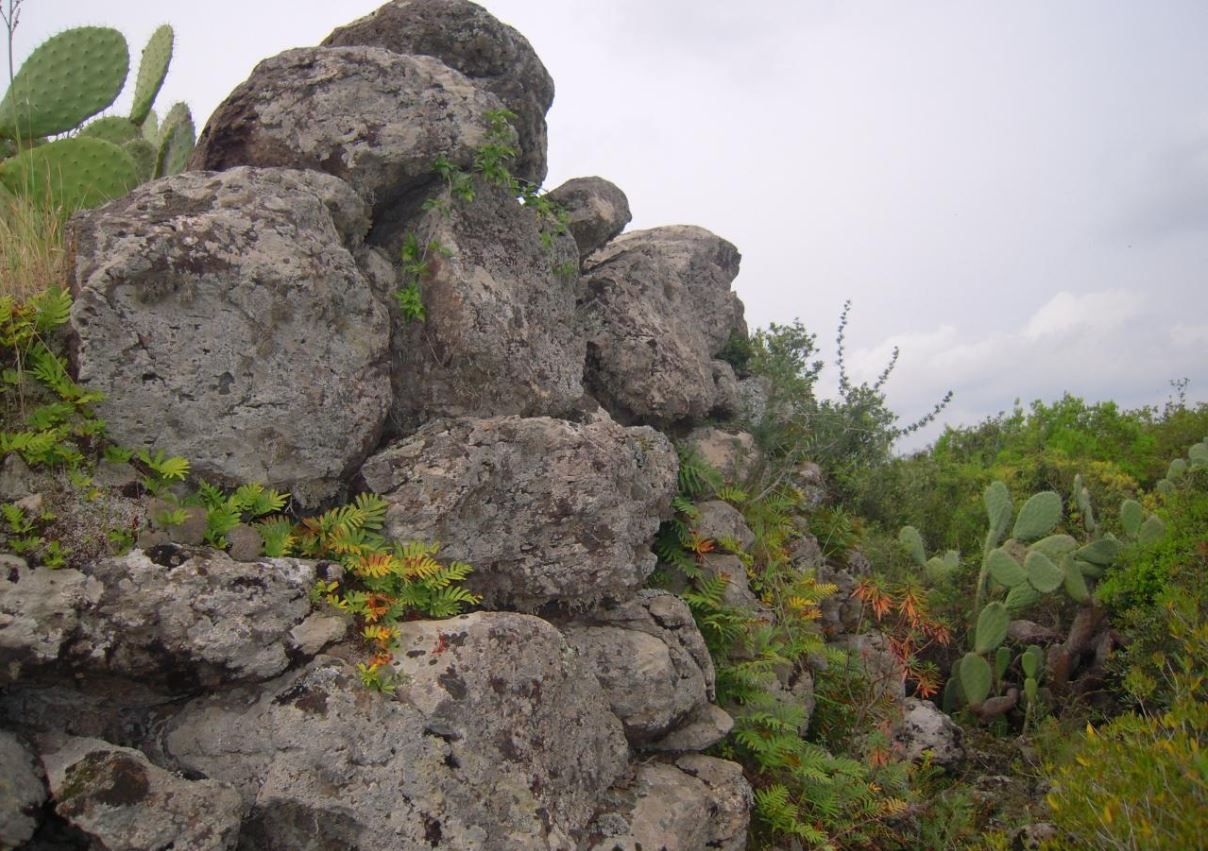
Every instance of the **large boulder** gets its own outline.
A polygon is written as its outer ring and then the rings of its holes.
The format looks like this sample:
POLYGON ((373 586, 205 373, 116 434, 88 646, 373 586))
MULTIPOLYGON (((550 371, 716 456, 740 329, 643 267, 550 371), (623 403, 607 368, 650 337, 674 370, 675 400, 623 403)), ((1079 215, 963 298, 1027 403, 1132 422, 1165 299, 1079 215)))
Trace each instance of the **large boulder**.
POLYGON ((22 668, 40 670, 55 662, 92 674, 106 673, 173 690, 206 687, 245 680, 265 680, 280 674, 300 650, 298 637, 310 620, 309 592, 317 577, 314 563, 295 559, 266 559, 253 564, 236 562, 220 550, 191 551, 169 545, 146 552, 139 550, 95 562, 84 571, 17 570, 0 579, 0 625, 0 659, 9 678, 22 668))
POLYGON ((514 169, 516 175, 538 185, 545 179, 547 138, 545 116, 554 98, 554 82, 524 35, 494 18, 484 8, 464 0, 394 0, 367 16, 332 32, 321 44, 326 47, 347 46, 367 46, 383 48, 395 53, 431 56, 465 75, 477 86, 493 94, 515 114, 521 152, 514 169))
POLYGON ((369 227, 365 207, 343 181, 314 171, 240 168, 218 174, 191 172, 146 184, 123 198, 74 218, 71 233, 75 302, 71 314, 79 382, 106 395, 96 407, 112 440, 122 446, 185 456, 196 474, 225 484, 258 481, 288 490, 304 505, 331 495, 377 443, 389 405, 389 317, 351 253, 369 227))
POLYGON ((0 729, 0 848, 17 848, 32 837, 40 822, 42 807, 47 797, 47 789, 43 769, 32 751, 12 733, 0 729))
POLYGON ((139 751, 119 747, 97 739, 48 736, 39 741, 42 761, 46 770, 56 814, 94 841, 94 847, 118 851, 140 851, 164 848, 186 848, 201 851, 231 851, 239 837, 242 805, 238 793, 228 785, 210 779, 188 780, 154 765, 139 751))
POLYGON ((671 762, 651 762, 638 767, 633 778, 623 786, 608 792, 605 809, 593 824, 589 839, 591 851, 642 851, 647 848, 665 851, 696 851, 700 849, 719 849, 723 851, 741 851, 747 847, 747 831, 754 794, 737 763, 691 753, 671 762))
POLYGON ((439 205, 414 222, 412 232, 428 253, 428 272, 419 283, 425 310, 423 322, 396 318, 393 377, 395 390, 394 419, 404 431, 441 416, 566 415, 583 394, 582 379, 585 343, 575 330, 575 305, 578 280, 574 240, 569 235, 556 235, 549 223, 501 189, 480 182, 474 202, 457 202, 446 193, 438 197, 439 205))
POLYGON ((441 555, 470 563, 475 568, 465 585, 482 596, 487 607, 534 610, 550 602, 585 607, 607 598, 631 598, 657 562, 649 548, 662 517, 668 514, 676 485, 677 459, 669 440, 651 428, 622 428, 606 417, 585 424, 541 417, 437 420, 371 457, 360 471, 366 485, 389 502, 384 533, 393 540, 439 540, 444 546, 441 555))
POLYGON ((734 246, 700 227, 672 226, 623 234, 586 260, 585 287, 579 311, 588 354, 584 379, 589 391, 619 422, 660 425, 697 424, 711 414, 729 417, 738 411, 738 384, 730 364, 716 359, 733 334, 746 335, 742 304, 729 287, 738 272, 740 256, 734 246))
POLYGON ((351 663, 327 655, 261 688, 241 688, 191 703, 167 725, 160 741, 163 757, 175 766, 236 785, 248 810, 241 847, 261 851, 405 848, 470 849, 573 849, 570 837, 590 821, 598 797, 625 769, 627 750, 620 723, 609 711, 599 685, 551 625, 527 615, 483 612, 439 622, 418 622, 402 625, 396 664, 400 687, 391 696, 366 690, 351 663))
POLYGON ((585 658, 606 692, 612 712, 623 721, 630 744, 641 745, 663 736, 707 705, 714 696, 714 668, 711 656, 686 604, 674 595, 660 592, 642 592, 638 598, 618 605, 596 609, 560 627, 568 642, 585 658))
POLYGON ((224 170, 243 165, 319 170, 343 179, 374 209, 375 220, 399 205, 408 206, 435 181, 433 162, 441 155, 463 168, 472 166, 475 150, 486 142, 490 123, 485 114, 503 107, 499 100, 441 62, 428 56, 403 56, 375 47, 297 48, 261 62, 215 111, 199 138, 189 166, 194 169, 224 170))
POLYGON ((583 177, 569 180, 548 193, 548 197, 562 207, 567 216, 567 225, 577 245, 581 262, 608 242, 619 234, 632 218, 627 197, 615 184, 598 177, 583 177))

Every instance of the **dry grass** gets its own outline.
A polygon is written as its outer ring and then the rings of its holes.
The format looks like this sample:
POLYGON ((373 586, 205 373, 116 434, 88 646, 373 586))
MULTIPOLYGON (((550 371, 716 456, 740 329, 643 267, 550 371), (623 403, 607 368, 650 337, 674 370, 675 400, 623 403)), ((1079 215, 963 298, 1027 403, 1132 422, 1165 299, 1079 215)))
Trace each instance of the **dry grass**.
POLYGON ((9 194, 0 190, 0 294, 21 301, 44 291, 51 285, 64 286, 66 274, 66 253, 64 243, 64 226, 66 217, 56 208, 39 201, 9 194))

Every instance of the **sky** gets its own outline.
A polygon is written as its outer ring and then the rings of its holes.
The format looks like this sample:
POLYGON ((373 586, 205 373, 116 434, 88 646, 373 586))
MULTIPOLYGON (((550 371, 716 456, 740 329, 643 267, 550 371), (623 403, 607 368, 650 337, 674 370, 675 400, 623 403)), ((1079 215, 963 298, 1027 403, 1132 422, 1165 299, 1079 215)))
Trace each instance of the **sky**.
MULTIPOLYGON (((925 414, 949 389, 956 395, 940 422, 966 425, 1033 399, 1053 401, 1066 392, 1132 407, 1164 404, 1174 379, 1188 378, 1187 400, 1208 402, 1208 4, 1200 0, 843 0, 486 0, 481 4, 529 38, 558 88, 549 119, 549 189, 572 177, 599 174, 626 191, 634 217, 630 230, 669 224, 699 224, 736 244, 744 258, 736 285, 752 328, 799 319, 817 335, 823 358, 833 364, 836 325, 845 300, 852 300, 846 343, 848 372, 855 381, 874 381, 897 346, 902 354, 885 389, 890 406, 906 422, 925 414)), ((187 101, 199 125, 260 60, 292 47, 317 44, 328 32, 377 8, 375 0, 212 0, 206 3, 74 0, 25 0, 14 47, 17 63, 50 33, 81 24, 116 26, 128 37, 134 58, 156 25, 170 22, 177 33, 175 57, 158 104, 187 101)), ((832 367, 821 378, 819 395, 834 395, 837 377, 832 367)), ((938 424, 899 447, 915 448, 938 435, 938 424)))

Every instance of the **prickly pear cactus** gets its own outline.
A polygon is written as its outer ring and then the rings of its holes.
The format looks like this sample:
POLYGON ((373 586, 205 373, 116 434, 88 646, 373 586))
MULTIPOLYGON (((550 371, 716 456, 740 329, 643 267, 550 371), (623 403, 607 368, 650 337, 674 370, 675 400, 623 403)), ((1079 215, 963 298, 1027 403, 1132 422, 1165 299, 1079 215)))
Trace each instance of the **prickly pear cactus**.
POLYGON ((110 106, 122 91, 129 69, 129 54, 124 37, 115 29, 84 26, 56 35, 39 46, 23 64, 0 104, 0 182, 6 190, 42 200, 68 213, 119 197, 146 180, 183 170, 193 149, 195 130, 187 106, 176 104, 161 129, 151 108, 167 72, 172 55, 173 31, 166 25, 157 29, 144 49, 135 86, 133 107, 129 117, 109 116, 80 127, 90 117, 110 106), (80 128, 76 136, 42 145, 45 137, 80 128))
POLYGON ((15 140, 31 140, 68 131, 112 104, 124 85, 129 68, 129 57, 125 39, 118 30, 98 27, 82 27, 63 32, 51 38, 35 49, 20 68, 0 105, 0 136, 15 140))

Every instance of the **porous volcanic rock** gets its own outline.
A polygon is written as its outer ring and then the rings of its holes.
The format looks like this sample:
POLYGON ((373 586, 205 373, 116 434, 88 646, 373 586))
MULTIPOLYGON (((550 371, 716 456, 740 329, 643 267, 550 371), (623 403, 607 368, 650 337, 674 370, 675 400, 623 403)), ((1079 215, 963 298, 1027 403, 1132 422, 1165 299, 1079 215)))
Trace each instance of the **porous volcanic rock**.
POLYGON ((360 470, 365 484, 390 503, 384 532, 394 541, 437 540, 444 544, 441 556, 468 562, 475 568, 465 585, 482 596, 487 607, 534 610, 550 602, 585 607, 606 598, 628 599, 654 568, 656 558, 649 548, 662 517, 667 516, 676 485, 677 459, 669 440, 651 428, 623 428, 605 417, 587 424, 549 418, 499 418, 437 420, 372 456, 360 470))
POLYGON ((711 413, 726 417, 736 413, 739 405, 737 381, 730 364, 715 359, 734 333, 746 336, 742 304, 729 288, 738 271, 740 256, 734 246, 700 227, 671 226, 624 234, 588 258, 585 265, 585 292, 579 303, 580 322, 587 340, 587 366, 584 377, 588 390, 619 422, 661 425, 698 424, 711 413))
POLYGON ((738 763, 689 753, 671 762, 649 762, 638 767, 634 778, 622 789, 610 790, 608 808, 593 824, 591 851, 642 851, 647 848, 668 851, 696 851, 700 849, 720 849, 724 851, 740 851, 747 847, 747 830, 753 793, 738 763))
POLYGON ((350 253, 369 227, 364 205, 343 181, 314 171, 239 168, 220 173, 188 172, 146 184, 102 208, 79 213, 72 222, 74 304, 71 315, 79 383, 106 396, 96 407, 113 441, 130 449, 160 451, 188 458, 195 473, 222 484, 258 481, 287 490, 304 505, 332 495, 378 441, 389 405, 389 317, 350 253))
POLYGON ((490 121, 485 114, 503 107, 499 100, 441 62, 428 56, 404 56, 376 47, 312 48, 291 49, 258 64, 248 79, 237 87, 215 111, 199 138, 190 163, 191 169, 220 171, 243 165, 317 170, 343 179, 375 210, 375 219, 435 183, 433 164, 439 155, 468 170, 476 149, 486 142, 490 121))
POLYGON ((394 0, 367 16, 333 31, 321 44, 326 47, 347 46, 372 46, 398 53, 431 56, 465 75, 476 85, 493 94, 516 116, 515 123, 519 135, 520 153, 514 168, 515 175, 538 185, 545 179, 547 139, 545 116, 554 98, 554 82, 526 38, 510 26, 503 24, 478 5, 464 0, 394 0))
POLYGON ((440 204, 412 224, 420 246, 437 246, 428 251, 428 273, 419 284, 426 313, 423 322, 396 317, 393 346, 394 420, 401 431, 409 431, 432 419, 451 416, 566 415, 583 394, 582 377, 586 342, 576 333, 575 306, 578 278, 574 240, 568 235, 555 235, 552 226, 501 188, 479 184, 474 202, 455 201, 446 192, 436 198, 440 204))
MULTIPOLYGON (((290 634, 310 613, 308 593, 316 578, 314 563, 288 558, 267 558, 258 563, 235 562, 221 550, 186 551, 169 544, 150 552, 132 551, 94 563, 81 578, 64 575, 71 587, 82 586, 86 594, 50 598, 76 607, 56 617, 71 620, 71 629, 57 638, 63 663, 91 673, 109 673, 175 689, 188 689, 275 677, 289 665, 289 653, 296 648, 290 634)), ((38 589, 34 582, 45 570, 28 573, 13 587, 38 589)))
POLYGON ((89 602, 98 599, 103 589, 101 583, 86 576, 79 571, 67 569, 29 568, 23 559, 5 554, 0 557, 0 686, 22 678, 24 669, 38 668, 57 661, 65 643, 74 635, 79 623, 79 611, 89 602))
POLYGON ((581 261, 621 233, 625 226, 632 219, 627 197, 616 185, 600 177, 582 177, 569 180, 548 193, 549 199, 561 205, 568 217, 568 227, 578 247, 581 261))
POLYGON ((598 683, 553 627, 531 615, 482 612, 439 622, 414 622, 402 625, 395 671, 404 676, 392 696, 366 690, 351 663, 327 655, 265 686, 239 689, 192 702, 165 728, 161 741, 163 757, 175 765, 237 786, 250 812, 243 829, 243 846, 261 851, 405 848, 472 849, 566 849, 576 847, 571 837, 591 819, 599 795, 625 770, 627 750, 620 723, 609 711, 598 683))
POLYGON ((906 758, 916 762, 926 759, 932 764, 951 771, 960 767, 966 757, 962 729, 930 701, 909 697, 903 701, 903 717, 894 730, 894 741, 904 752, 906 758))
POLYGON ((210 779, 188 780, 154 765, 138 750, 119 747, 98 739, 49 736, 39 739, 41 758, 46 770, 56 814, 94 840, 97 847, 117 851, 140 851, 164 848, 186 848, 201 851, 228 851, 235 848, 239 836, 242 806, 238 793, 228 785, 210 779))
POLYGON ((47 789, 43 770, 35 755, 24 742, 11 732, 0 730, 0 847, 16 848, 31 838, 40 823, 42 806, 47 797, 47 789))
POLYGON ((630 744, 639 745, 662 737, 714 698, 714 668, 712 659, 687 605, 675 595, 654 591, 642 591, 637 598, 621 604, 598 608, 560 627, 567 640, 587 660, 606 693, 613 713, 622 720, 630 744))

